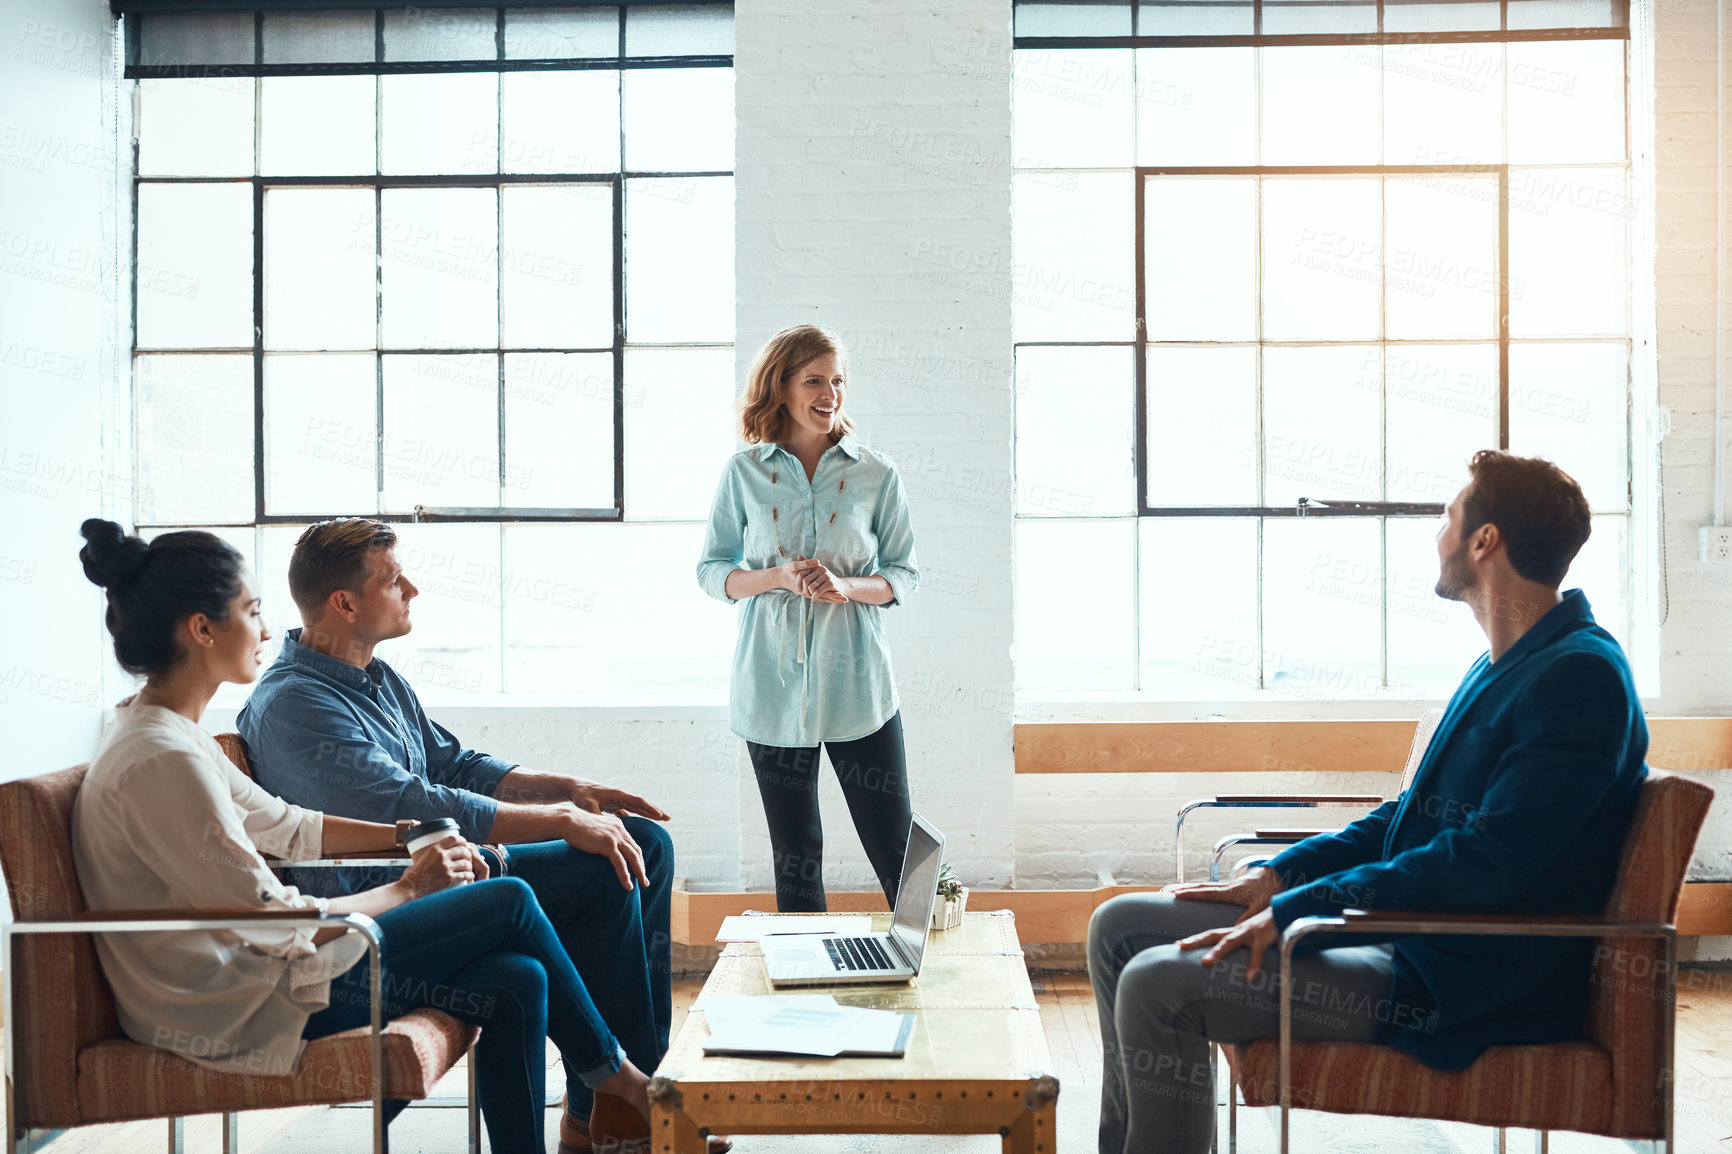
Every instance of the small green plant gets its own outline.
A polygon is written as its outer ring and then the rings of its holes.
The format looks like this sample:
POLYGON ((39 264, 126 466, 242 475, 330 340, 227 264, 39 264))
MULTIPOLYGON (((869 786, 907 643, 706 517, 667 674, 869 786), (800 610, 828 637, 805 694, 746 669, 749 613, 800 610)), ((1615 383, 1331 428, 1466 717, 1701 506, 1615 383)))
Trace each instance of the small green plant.
POLYGON ((937 895, 947 901, 954 901, 961 897, 963 890, 963 886, 953 873, 951 866, 947 863, 943 865, 937 883, 937 895))

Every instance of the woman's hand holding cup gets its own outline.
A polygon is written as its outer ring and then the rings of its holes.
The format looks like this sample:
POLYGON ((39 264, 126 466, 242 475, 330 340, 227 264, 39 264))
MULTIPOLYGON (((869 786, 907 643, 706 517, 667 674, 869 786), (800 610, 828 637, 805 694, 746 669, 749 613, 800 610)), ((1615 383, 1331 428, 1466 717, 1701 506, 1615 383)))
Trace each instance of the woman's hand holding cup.
POLYGON ((424 824, 410 831, 405 843, 411 854, 411 861, 398 882, 415 898, 489 877, 489 869, 478 848, 463 839, 449 819, 442 819, 424 824))

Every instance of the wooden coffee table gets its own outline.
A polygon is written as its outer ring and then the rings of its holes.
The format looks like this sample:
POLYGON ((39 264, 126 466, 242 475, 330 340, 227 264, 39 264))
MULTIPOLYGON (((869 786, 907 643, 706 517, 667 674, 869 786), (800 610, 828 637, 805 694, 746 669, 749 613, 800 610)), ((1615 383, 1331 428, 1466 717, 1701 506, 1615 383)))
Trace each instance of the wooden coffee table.
MULTIPOLYGON (((904 1058, 752 1058, 705 1056, 705 999, 713 995, 772 994, 757 944, 738 943, 727 946, 649 1086, 653 1148, 662 1154, 702 1154, 709 1134, 1000 1134, 1006 1154, 1049 1154, 1056 1149, 1057 1079, 1051 1075, 1048 1048, 1010 911, 967 913, 963 925, 931 934, 921 975, 908 985, 840 986, 786 992, 829 992, 842 1004, 915 1012, 916 1019, 904 1058)), ((875 930, 888 929, 888 913, 873 916, 875 930)))

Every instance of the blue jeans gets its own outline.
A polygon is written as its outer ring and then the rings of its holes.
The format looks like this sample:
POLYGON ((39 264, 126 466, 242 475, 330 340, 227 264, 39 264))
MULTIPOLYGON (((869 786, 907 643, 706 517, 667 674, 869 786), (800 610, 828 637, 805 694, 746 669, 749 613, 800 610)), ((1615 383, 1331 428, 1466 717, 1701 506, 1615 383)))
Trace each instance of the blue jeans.
MULTIPOLYGON (((493 1149, 501 1154, 545 1150, 546 1041, 552 1038, 572 1074, 588 1087, 604 1082, 622 1067, 622 1052, 528 885, 510 877, 479 882, 430 895, 388 911, 376 919, 383 939, 381 988, 385 1015, 393 1018, 416 1008, 431 1007, 483 1028, 475 1056, 478 1097, 493 1149)), ((330 1005, 308 1018, 302 1037, 311 1040, 367 1024, 370 1018, 370 965, 365 957, 331 984, 330 1005)))
MULTIPOLYGON (((671 838, 663 825, 630 815, 623 822, 642 850, 649 886, 635 882, 632 891, 621 886, 609 859, 576 850, 560 841, 510 845, 509 875, 529 883, 576 969, 636 1066, 647 1074, 655 1071, 667 1049, 671 1024, 671 890, 674 856, 671 838)), ((590 1116, 591 1093, 568 1063, 568 1112, 579 1119, 590 1116)))
MULTIPOLYGON (((641 849, 650 885, 623 889, 608 859, 573 849, 561 840, 510 845, 507 875, 528 882, 571 961, 633 1061, 646 1074, 655 1070, 667 1048, 671 1023, 671 889, 675 858, 671 838, 663 825, 629 815, 623 822, 641 849)), ((330 896, 357 892, 395 880, 400 868, 348 867, 340 869, 290 870, 284 880, 307 893, 330 896)), ((568 1112, 584 1120, 591 1112, 591 1094, 576 1072, 567 1065, 568 1112)), ((489 866, 497 873, 498 861, 488 853, 489 866)))

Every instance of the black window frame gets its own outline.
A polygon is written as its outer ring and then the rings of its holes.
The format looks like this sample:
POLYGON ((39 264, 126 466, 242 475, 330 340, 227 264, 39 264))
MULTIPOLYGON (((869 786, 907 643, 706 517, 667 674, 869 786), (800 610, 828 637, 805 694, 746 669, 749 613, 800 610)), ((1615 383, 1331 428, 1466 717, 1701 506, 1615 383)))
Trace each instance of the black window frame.
MULTIPOLYGON (((612 196, 612 343, 606 347, 534 349, 506 348, 502 341, 493 348, 373 348, 377 489, 383 492, 385 414, 383 359, 389 355, 495 355, 498 369, 498 467, 502 485, 507 474, 505 357, 509 354, 611 354, 613 375, 613 504, 609 507, 416 506, 412 512, 368 511, 369 518, 392 523, 515 523, 519 522, 618 523, 625 522, 625 362, 624 199, 627 180, 734 177, 733 170, 651 171, 626 169, 622 124, 620 167, 610 172, 389 175, 204 177, 140 176, 135 139, 131 160, 131 372, 141 356, 239 354, 244 348, 140 348, 138 344, 138 192, 144 184, 250 184, 252 192, 253 519, 245 522, 150 522, 152 528, 246 528, 275 525, 300 525, 353 512, 269 513, 266 506, 264 295, 264 210, 266 190, 280 187, 373 189, 377 254, 379 250, 383 191, 400 188, 503 188, 536 184, 607 184, 612 196)), ((253 10, 253 61, 249 66, 137 63, 138 18, 151 19, 151 11, 123 15, 127 60, 122 77, 127 80, 330 76, 602 70, 627 70, 733 67, 734 54, 627 55, 627 10, 654 6, 658 1, 584 6, 617 9, 617 53, 610 57, 506 59, 506 7, 495 7, 494 58, 474 60, 386 61, 386 8, 374 9, 374 58, 371 62, 265 63, 265 9, 253 10)), ((722 347, 732 342, 653 343, 642 347, 722 347)), ((687 5, 733 9, 732 0, 680 0, 687 5)), ((502 242, 495 260, 503 260, 502 242)))

